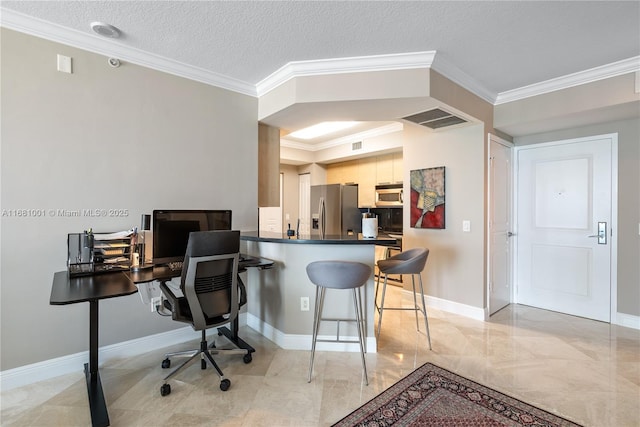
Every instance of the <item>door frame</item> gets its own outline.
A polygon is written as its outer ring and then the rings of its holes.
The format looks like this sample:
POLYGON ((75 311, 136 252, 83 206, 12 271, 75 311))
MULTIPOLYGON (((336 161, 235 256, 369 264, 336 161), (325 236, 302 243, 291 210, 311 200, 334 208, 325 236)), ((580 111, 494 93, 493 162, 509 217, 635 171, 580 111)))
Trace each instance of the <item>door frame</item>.
MULTIPOLYGON (((510 217, 511 231, 515 230, 515 225, 514 221, 515 217, 514 203, 515 197, 515 170, 514 166, 515 146, 512 142, 510 142, 491 133, 487 133, 487 140, 486 160, 487 168, 487 197, 486 201, 487 205, 486 228, 487 232, 486 241, 486 250, 487 254, 486 259, 486 310, 485 318, 490 317, 491 309, 490 303, 491 283, 491 276, 492 272, 491 265, 491 238, 490 234, 491 206, 491 176, 490 172, 491 152, 491 143, 492 141, 510 148, 510 162, 511 168, 510 173, 511 177, 510 200, 510 217)), ((514 303, 514 280, 515 282, 514 270, 515 260, 513 238, 509 242, 511 255, 509 260, 510 266, 510 303, 514 303)))
MULTIPOLYGON (((566 144, 584 142, 596 139, 611 139, 611 222, 609 239, 611 260, 610 283, 610 324, 618 324, 617 313, 617 275, 618 261, 617 262, 618 225, 618 133, 612 133, 596 135, 538 143, 534 143, 525 145, 515 146, 513 154, 515 161, 513 167, 514 172, 513 187, 513 222, 512 227, 515 231, 517 236, 518 224, 519 216, 517 208, 518 204, 518 194, 517 190, 520 178, 518 156, 520 150, 527 149, 558 146, 566 144)), ((513 286, 514 292, 514 297, 513 302, 518 303, 518 295, 517 291, 518 285, 515 281, 517 277, 518 259, 517 246, 516 244, 512 255, 513 275, 514 281, 513 286)))

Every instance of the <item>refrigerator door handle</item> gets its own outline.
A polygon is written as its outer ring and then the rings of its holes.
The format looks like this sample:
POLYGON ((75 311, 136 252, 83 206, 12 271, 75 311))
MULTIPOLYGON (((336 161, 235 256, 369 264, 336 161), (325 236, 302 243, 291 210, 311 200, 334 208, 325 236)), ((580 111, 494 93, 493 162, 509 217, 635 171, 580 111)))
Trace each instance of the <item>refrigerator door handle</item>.
POLYGON ((323 197, 320 197, 319 204, 319 230, 321 238, 324 237, 325 229, 325 219, 326 221, 325 214, 326 214, 325 209, 325 202, 323 197))

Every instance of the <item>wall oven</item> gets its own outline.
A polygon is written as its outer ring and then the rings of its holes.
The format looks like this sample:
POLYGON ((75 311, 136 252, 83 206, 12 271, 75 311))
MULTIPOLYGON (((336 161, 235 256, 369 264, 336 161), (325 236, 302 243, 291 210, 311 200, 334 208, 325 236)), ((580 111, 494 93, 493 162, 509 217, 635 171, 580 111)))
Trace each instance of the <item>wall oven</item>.
POLYGON ((379 185, 375 187, 375 191, 376 195, 375 203, 376 207, 403 207, 403 184, 391 184, 389 185, 379 185))

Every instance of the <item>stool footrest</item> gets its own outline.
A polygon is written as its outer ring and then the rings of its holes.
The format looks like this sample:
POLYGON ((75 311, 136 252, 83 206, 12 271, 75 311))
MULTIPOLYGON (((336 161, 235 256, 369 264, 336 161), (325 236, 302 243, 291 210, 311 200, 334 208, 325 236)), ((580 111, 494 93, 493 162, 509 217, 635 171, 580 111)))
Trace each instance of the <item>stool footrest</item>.
POLYGON ((338 339, 334 340, 324 339, 316 339, 316 342, 338 343, 354 343, 358 344, 361 342, 357 340, 342 340, 338 339))

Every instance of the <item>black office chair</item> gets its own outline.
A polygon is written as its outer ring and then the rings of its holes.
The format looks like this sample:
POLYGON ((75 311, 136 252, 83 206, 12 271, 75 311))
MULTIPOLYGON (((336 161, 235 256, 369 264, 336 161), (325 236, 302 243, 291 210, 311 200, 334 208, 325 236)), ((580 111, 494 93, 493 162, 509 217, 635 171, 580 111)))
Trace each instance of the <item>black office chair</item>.
POLYGON ((203 331, 199 349, 166 354, 162 364, 163 369, 171 366, 171 357, 190 357, 186 361, 164 378, 164 383, 161 387, 161 396, 169 395, 172 387, 166 382, 198 357, 201 361, 201 368, 206 369, 207 362, 216 370, 220 378, 220 390, 227 391, 231 383, 224 375, 212 356, 219 353, 234 354, 244 354, 244 363, 250 363, 252 359, 250 350, 237 348, 231 349, 217 349, 214 341, 209 348, 206 337, 206 330, 226 324, 236 319, 239 310, 238 293, 238 271, 240 236, 240 231, 206 231, 190 233, 185 256, 180 286, 183 296, 176 295, 164 281, 159 285, 170 307, 173 320, 190 324, 194 330, 203 331))

